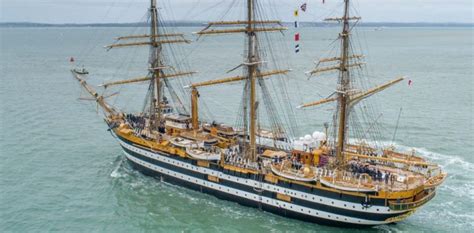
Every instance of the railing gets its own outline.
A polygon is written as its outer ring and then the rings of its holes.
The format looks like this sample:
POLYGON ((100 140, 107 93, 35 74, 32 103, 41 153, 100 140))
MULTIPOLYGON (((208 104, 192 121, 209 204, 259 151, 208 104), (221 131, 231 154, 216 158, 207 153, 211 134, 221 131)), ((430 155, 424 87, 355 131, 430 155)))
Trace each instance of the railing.
POLYGON ((389 208, 392 210, 411 210, 423 205, 429 201, 435 196, 436 192, 434 191, 431 192, 431 193, 421 199, 417 201, 411 202, 400 202, 400 203, 396 201, 389 201, 389 208))

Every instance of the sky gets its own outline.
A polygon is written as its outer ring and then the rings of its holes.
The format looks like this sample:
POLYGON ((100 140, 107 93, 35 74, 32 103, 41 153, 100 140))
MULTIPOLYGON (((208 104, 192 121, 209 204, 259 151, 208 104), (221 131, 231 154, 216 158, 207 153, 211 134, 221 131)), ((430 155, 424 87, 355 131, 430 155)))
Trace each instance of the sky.
MULTIPOLYGON (((143 17, 149 5, 149 0, 0 0, 0 22, 28 22, 51 23, 118 23, 143 21, 143 17)), ((473 14, 473 0, 353 0, 354 9, 352 14, 357 13, 362 16, 364 22, 431 22, 438 23, 443 22, 474 23, 473 14)), ((223 19, 236 19, 241 17, 246 0, 157 0, 164 18, 173 20, 204 21, 223 19), (234 6, 231 11, 227 11, 230 6, 234 6), (224 12, 230 12, 223 18, 224 12)), ((307 3, 307 11, 299 15, 299 21, 317 22, 328 16, 337 16, 343 0, 326 0, 324 5, 321 0, 257 0, 272 17, 285 21, 294 21, 293 11, 301 4, 307 3)))

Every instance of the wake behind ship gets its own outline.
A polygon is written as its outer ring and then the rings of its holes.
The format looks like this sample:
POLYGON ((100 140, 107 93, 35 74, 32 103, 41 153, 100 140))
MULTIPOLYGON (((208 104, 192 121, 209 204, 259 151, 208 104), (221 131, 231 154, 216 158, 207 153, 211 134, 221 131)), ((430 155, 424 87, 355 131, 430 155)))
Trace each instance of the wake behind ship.
POLYGON ((356 132, 348 120, 360 101, 403 80, 403 77, 364 91, 355 86, 353 69, 361 69, 363 56, 353 53, 351 41, 352 21, 358 22, 360 18, 349 15, 349 0, 344 0, 344 15, 340 18, 330 18, 326 20, 342 23, 342 30, 338 38, 340 46, 336 56, 319 60, 317 67, 307 74, 314 75, 324 72, 336 71, 338 75, 338 84, 335 92, 328 98, 299 106, 305 108, 327 103, 336 103, 335 117, 331 130, 327 124, 325 133, 316 133, 303 140, 295 140, 290 135, 291 125, 284 125, 267 81, 289 73, 290 69, 268 69, 267 60, 270 46, 262 46, 266 33, 281 32, 287 29, 280 21, 265 19, 258 0, 246 0, 246 18, 242 20, 211 22, 196 35, 201 36, 220 34, 245 34, 245 57, 242 63, 229 71, 242 70, 242 75, 194 83, 176 88, 174 80, 193 75, 194 71, 178 70, 164 47, 182 43, 190 43, 182 33, 168 33, 159 18, 156 0, 151 0, 149 11, 150 30, 148 34, 117 37, 118 42, 106 47, 111 48, 138 46, 149 46, 149 71, 146 77, 106 83, 100 86, 107 88, 118 85, 143 82, 149 85, 143 111, 138 113, 125 113, 106 102, 107 96, 100 95, 86 80, 89 73, 73 69, 72 74, 82 87, 103 110, 108 127, 121 146, 127 159, 133 167, 145 174, 156 177, 162 181, 179 185, 224 199, 280 215, 315 223, 338 226, 359 227, 378 225, 401 221, 409 216, 435 196, 436 189, 447 176, 437 164, 431 163, 413 153, 396 152, 394 147, 378 148, 363 141, 349 143, 348 139, 350 132, 356 132), (199 119, 199 92, 203 87, 236 82, 243 83, 240 124, 233 126, 222 124, 218 119, 208 122, 199 119), (268 112, 269 124, 265 127, 260 119, 262 107, 268 112), (189 94, 190 106, 186 105, 179 95, 179 90, 189 94), (330 137, 329 131, 335 132, 330 137))

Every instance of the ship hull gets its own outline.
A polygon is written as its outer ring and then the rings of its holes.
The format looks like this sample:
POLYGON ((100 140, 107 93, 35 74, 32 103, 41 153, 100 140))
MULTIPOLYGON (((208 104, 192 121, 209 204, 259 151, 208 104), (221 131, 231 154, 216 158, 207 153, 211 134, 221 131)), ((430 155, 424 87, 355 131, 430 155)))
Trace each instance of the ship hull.
MULTIPOLYGON (((389 219, 404 215, 407 211, 391 211, 385 206, 372 205, 368 207, 366 202, 365 207, 356 199, 349 201, 339 198, 331 198, 326 195, 317 195, 281 185, 268 183, 256 176, 246 178, 241 175, 223 170, 217 166, 204 168, 196 165, 196 161, 167 154, 154 152, 133 144, 119 137, 119 141, 127 159, 134 168, 144 174, 155 177, 163 181, 215 196, 220 199, 236 202, 242 205, 255 208, 282 216, 319 224, 341 227, 367 227, 390 223, 389 219), (290 199, 283 200, 280 196, 290 197, 290 199)), ((338 193, 337 197, 343 197, 338 193)))

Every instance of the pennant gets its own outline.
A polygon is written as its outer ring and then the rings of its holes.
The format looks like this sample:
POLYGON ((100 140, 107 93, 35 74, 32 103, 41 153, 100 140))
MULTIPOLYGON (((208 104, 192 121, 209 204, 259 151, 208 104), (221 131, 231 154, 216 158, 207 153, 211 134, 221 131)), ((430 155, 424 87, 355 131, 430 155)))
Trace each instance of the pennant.
POLYGON ((295 47, 295 53, 299 53, 300 49, 299 45, 298 43, 295 47))
POLYGON ((295 21, 294 24, 295 28, 298 28, 299 24, 298 21, 295 21))
POLYGON ((294 36, 294 40, 297 41, 301 40, 300 39, 300 34, 298 33, 297 32, 294 36))
POLYGON ((298 17, 299 13, 299 11, 297 10, 294 11, 294 16, 297 17, 298 17))
POLYGON ((301 5, 300 8, 303 12, 306 12, 307 7, 307 3, 305 3, 301 5))

